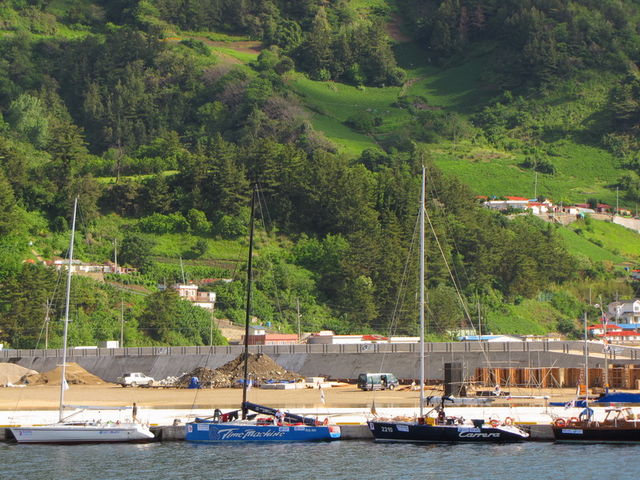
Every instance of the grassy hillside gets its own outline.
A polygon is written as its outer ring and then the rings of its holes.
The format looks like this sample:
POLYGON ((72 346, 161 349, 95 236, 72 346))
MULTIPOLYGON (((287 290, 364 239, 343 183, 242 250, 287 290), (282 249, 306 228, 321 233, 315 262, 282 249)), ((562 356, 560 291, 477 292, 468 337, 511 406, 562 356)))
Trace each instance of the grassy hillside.
POLYGON ((636 261, 640 260, 640 235, 633 231, 622 226, 606 221, 601 221, 588 219, 580 221, 570 225, 571 230, 591 243, 604 249, 612 253, 617 256, 622 256, 630 260, 636 261))
MULTIPOLYGON (((379 88, 358 87, 332 82, 317 82, 298 74, 290 76, 289 84, 313 113, 312 121, 315 127, 322 131, 346 153, 355 156, 392 133, 400 133, 410 125, 413 119, 406 109, 397 105, 398 99, 417 97, 426 103, 426 109, 453 113, 468 121, 500 94, 485 77, 490 56, 489 45, 479 48, 450 67, 436 67, 427 63, 428 54, 413 43, 400 43, 395 48, 397 60, 407 70, 408 80, 404 86, 379 88), (345 124, 351 116, 369 114, 382 117, 382 124, 367 135, 368 139, 345 124)), ((610 73, 584 71, 580 77, 569 82, 556 84, 556 88, 525 100, 525 106, 531 113, 516 133, 525 132, 527 128, 542 130, 541 141, 531 139, 556 168, 555 174, 538 174, 537 193, 558 201, 581 202, 594 197, 610 203, 615 200, 615 184, 623 172, 620 168, 620 160, 599 145, 599 138, 595 138, 588 132, 602 121, 600 113, 615 79, 610 73)), ((476 137, 426 144, 438 166, 459 177, 481 195, 520 195, 533 196, 536 182, 535 173, 521 165, 527 155, 527 142, 517 139, 507 141, 506 148, 497 148, 476 137)), ((620 205, 627 205, 623 198, 620 205)))
MULTIPOLYGON (((429 175, 441 196, 427 207, 439 212, 434 232, 452 226, 442 252, 453 268, 469 272, 458 286, 466 298, 485 308, 487 327, 496 333, 545 333, 559 329, 583 312, 594 281, 600 281, 597 294, 614 299, 610 285, 618 281, 632 288, 619 265, 639 261, 640 236, 619 226, 590 219, 557 229, 530 217, 512 219, 480 209, 473 194, 539 196, 566 203, 597 199, 614 205, 617 185, 621 189, 620 205, 632 208, 633 188, 619 178, 635 168, 624 150, 633 151, 633 82, 625 79, 623 60, 635 61, 633 48, 618 44, 640 30, 622 30, 615 42, 609 24, 616 11, 601 12, 604 33, 595 34, 590 21, 561 6, 562 15, 541 0, 533 0, 547 20, 538 21, 516 4, 500 5, 499 0, 468 0, 463 4, 441 0, 353 0, 319 3, 245 0, 226 13, 226 0, 192 3, 186 16, 179 0, 145 1, 132 9, 123 3, 70 0, 39 2, 6 1, 0 8, 0 62, 7 67, 0 72, 0 205, 8 214, 0 222, 0 249, 23 245, 0 271, 0 287, 7 296, 33 289, 41 272, 27 272, 39 260, 65 254, 70 200, 77 194, 82 199, 77 258, 102 263, 119 249, 119 260, 139 270, 126 280, 148 290, 149 298, 133 307, 135 342, 208 344, 208 318, 202 318, 174 339, 172 321, 185 306, 157 294, 156 285, 194 278, 236 278, 244 263, 250 184, 261 183, 277 235, 260 235, 257 243, 256 316, 284 331, 294 328, 300 303, 308 329, 331 328, 346 334, 379 328, 395 301, 418 189, 420 161, 426 157, 448 175, 429 175), (543 24, 553 28, 554 42, 569 27, 572 44, 540 45, 543 24), (580 35, 592 33, 584 52, 580 35), (555 47, 562 62, 551 59, 555 47), (378 152, 358 158, 369 148, 378 152)), ((93 289, 87 282, 84 343, 114 335, 114 299, 109 290, 93 289)), ((451 315, 452 281, 442 267, 430 275, 431 321, 443 338, 460 321, 451 315)), ((214 286, 219 297, 217 313, 243 322, 241 282, 214 286)), ((25 313, 17 302, 15 307, 0 309, 0 336, 29 319, 34 339, 43 312, 25 313)), ((414 308, 400 320, 407 332, 414 328, 414 308)), ((24 298, 24 305, 44 305, 44 287, 36 301, 24 298)), ((574 0, 586 12, 597 12, 586 0, 574 0)))
POLYGON ((570 253, 586 257, 596 261, 606 261, 615 263, 619 263, 625 260, 623 257, 608 250, 601 246, 597 245, 590 241, 583 235, 579 235, 571 228, 563 228, 558 228, 558 233, 562 236, 570 253))

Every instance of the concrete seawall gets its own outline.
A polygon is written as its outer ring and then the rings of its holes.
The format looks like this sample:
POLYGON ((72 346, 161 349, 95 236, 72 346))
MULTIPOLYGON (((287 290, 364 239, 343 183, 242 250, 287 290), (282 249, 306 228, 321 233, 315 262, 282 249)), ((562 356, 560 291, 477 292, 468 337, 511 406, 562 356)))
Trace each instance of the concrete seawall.
MULTIPOLYGON (((334 379, 354 379, 362 372, 390 371, 400 378, 415 378, 419 362, 418 346, 414 344, 364 344, 360 345, 280 345, 251 347, 251 352, 267 354, 282 367, 305 376, 322 376, 334 379)), ((461 362, 466 376, 472 375, 476 368, 583 368, 584 356, 582 342, 524 342, 491 344, 474 342, 427 343, 426 368, 426 377, 433 380, 444 379, 444 363, 461 362)), ((241 346, 220 347, 171 347, 71 350, 67 361, 77 363, 90 372, 111 383, 124 372, 135 371, 143 372, 157 379, 180 375, 197 367, 217 368, 234 359, 243 352, 241 346)), ((53 369, 61 362, 61 350, 0 350, 0 362, 11 362, 41 372, 53 369)), ((633 348, 620 348, 618 353, 609 359, 609 364, 640 364, 640 350, 633 348)), ((589 360, 591 368, 603 368, 604 362, 601 344, 589 344, 589 360)))

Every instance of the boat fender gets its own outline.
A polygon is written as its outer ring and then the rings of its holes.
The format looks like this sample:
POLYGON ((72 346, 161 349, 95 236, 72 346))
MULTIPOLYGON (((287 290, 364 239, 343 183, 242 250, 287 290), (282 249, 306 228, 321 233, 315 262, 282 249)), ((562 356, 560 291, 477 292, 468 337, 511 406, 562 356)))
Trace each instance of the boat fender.
POLYGON ((575 417, 571 417, 569 420, 569 424, 575 424, 580 423, 580 422, 579 418, 575 417))
POLYGON ((325 418, 323 422, 323 425, 326 425, 324 426, 328 425, 329 421, 328 423, 328 418, 325 418))
POLYGON ((566 421, 562 418, 558 418, 554 421, 554 425, 561 428, 566 426, 566 421))
POLYGON ((510 417, 506 417, 504 421, 504 424, 510 426, 511 424, 512 426, 514 422, 513 418, 510 417))
POLYGON ((499 420, 495 419, 490 420, 491 427, 496 427, 500 425, 500 424, 499 420))

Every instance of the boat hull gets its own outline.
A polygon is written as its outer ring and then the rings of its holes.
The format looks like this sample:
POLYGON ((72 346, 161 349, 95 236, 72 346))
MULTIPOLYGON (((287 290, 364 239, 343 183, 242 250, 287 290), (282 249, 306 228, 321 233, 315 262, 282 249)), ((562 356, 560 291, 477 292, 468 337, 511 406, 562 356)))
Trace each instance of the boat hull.
POLYGON ((94 443, 139 442, 148 442, 154 439, 154 435, 146 427, 136 424, 119 424, 108 425, 86 424, 62 424, 58 425, 29 426, 25 427, 12 427, 11 432, 18 443, 50 443, 61 444, 94 443))
POLYGON ((410 422, 370 421, 369 427, 376 441, 424 443, 515 443, 524 441, 528 438, 527 434, 512 426, 494 427, 478 427, 462 425, 437 425, 419 424, 410 422))
POLYGON ((243 424, 230 422, 224 423, 203 422, 201 423, 193 422, 186 425, 186 440, 195 443, 222 443, 271 442, 315 442, 336 440, 340 438, 340 427, 334 426, 319 426, 297 425, 288 426, 243 424))
POLYGON ((553 426, 553 431, 556 442, 602 443, 640 443, 640 428, 631 428, 583 427, 576 426, 558 427, 553 426))

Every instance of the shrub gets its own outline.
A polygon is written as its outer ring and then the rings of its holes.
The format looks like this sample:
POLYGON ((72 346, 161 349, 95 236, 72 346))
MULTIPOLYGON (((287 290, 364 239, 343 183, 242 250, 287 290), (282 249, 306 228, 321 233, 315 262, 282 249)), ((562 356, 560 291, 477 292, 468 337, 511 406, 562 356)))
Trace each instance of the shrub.
POLYGON ((247 226, 239 219, 226 215, 221 217, 219 221, 215 225, 214 229, 214 233, 218 234, 224 238, 231 239, 236 238, 247 235, 247 226))
POLYGON ((174 213, 166 215, 155 213, 140 220, 138 225, 140 230, 147 233, 163 234, 167 233, 188 232, 189 230, 189 223, 181 213, 174 213))

